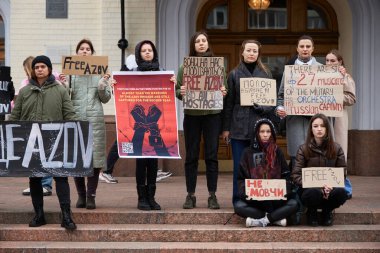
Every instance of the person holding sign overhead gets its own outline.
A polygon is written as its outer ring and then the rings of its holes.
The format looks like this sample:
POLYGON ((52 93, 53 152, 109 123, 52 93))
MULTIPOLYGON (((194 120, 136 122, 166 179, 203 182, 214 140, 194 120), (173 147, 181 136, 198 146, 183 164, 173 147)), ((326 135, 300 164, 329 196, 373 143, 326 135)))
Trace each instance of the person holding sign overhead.
MULTIPOLYGON (((208 110, 204 109, 198 110, 184 109, 184 120, 183 124, 185 141, 186 156, 185 167, 185 171, 187 194, 183 209, 191 209, 196 207, 196 203, 195 190, 196 186, 200 146, 201 135, 203 135, 205 148, 205 155, 206 171, 207 185, 209 193, 208 204, 208 208, 213 209, 220 209, 215 193, 217 189, 218 171, 218 159, 217 157, 219 141, 219 136, 221 128, 221 110, 208 110)), ((209 45, 208 36, 204 31, 199 31, 194 34, 190 41, 190 51, 189 56, 201 59, 201 57, 212 57, 213 54, 209 45)), ((177 76, 176 94, 177 98, 181 100, 185 97, 187 88, 184 84, 183 80, 184 68, 182 64, 179 69, 177 76)), ((223 96, 227 95, 226 85, 227 87, 226 79, 223 77, 223 83, 219 88, 223 96)))
MULTIPOLYGON (((343 103, 344 107, 343 112, 343 117, 339 117, 335 118, 334 127, 335 141, 341 145, 347 160, 348 142, 348 114, 347 107, 356 104, 355 83, 353 79, 347 72, 344 66, 343 58, 337 49, 332 49, 326 56, 326 65, 339 65, 339 72, 344 76, 343 88, 344 98, 343 103)), ((346 190, 349 199, 352 198, 352 188, 350 180, 346 177, 346 190)))
MULTIPOLYGON (((87 190, 84 177, 74 177, 76 187, 78 194, 78 200, 76 204, 77 209, 78 208, 96 209, 95 201, 96 191, 98 184, 100 170, 105 167, 106 149, 106 137, 104 115, 102 103, 106 103, 111 99, 110 74, 106 73, 103 77, 96 75, 74 75, 69 77, 69 85, 71 92, 71 99, 72 99, 75 111, 81 120, 87 120, 92 123, 94 143, 93 152, 93 162, 94 172, 93 176, 87 178, 87 190)), ((85 56, 85 57, 93 55, 95 52, 92 42, 87 39, 83 39, 77 44, 76 51, 77 56, 85 56)), ((66 77, 62 74, 60 77, 62 81, 66 82, 66 77)))
POLYGON ((298 207, 297 201, 293 199, 285 200, 247 200, 246 187, 246 179, 284 179, 289 176, 290 172, 284 155, 281 150, 276 144, 276 137, 275 128, 272 122, 268 119, 263 118, 256 121, 251 136, 250 146, 244 149, 239 166, 239 172, 237 180, 238 184, 238 192, 239 198, 234 204, 235 213, 242 217, 246 218, 246 227, 264 227, 269 224, 273 224, 281 226, 287 226, 286 218, 293 214, 297 211, 298 207))
POLYGON ((231 71, 228 77, 228 81, 229 93, 227 94, 224 108, 223 131, 222 135, 227 144, 231 140, 233 160, 233 192, 232 201, 234 205, 239 199, 237 181, 240 160, 244 149, 250 145, 251 133, 255 122, 259 119, 267 116, 273 108, 272 106, 262 106, 255 103, 251 106, 241 106, 240 82, 240 78, 250 78, 254 77, 265 78, 271 78, 272 76, 270 70, 261 62, 261 44, 255 40, 247 40, 242 43, 240 51, 240 57, 241 61, 237 67, 231 71))
POLYGON ((318 207, 322 209, 322 225, 327 226, 331 226, 333 223, 332 211, 345 203, 347 196, 344 188, 331 187, 327 184, 320 188, 304 188, 302 174, 302 169, 310 167, 329 167, 346 168, 346 162, 344 153, 342 147, 334 141, 332 133, 332 128, 327 117, 323 114, 316 114, 311 119, 308 128, 306 142, 298 148, 294 169, 291 176, 294 183, 300 187, 298 192, 302 202, 307 208, 307 221, 310 226, 318 226, 317 211, 318 207))
MULTIPOLYGON (((79 120, 79 117, 75 114, 72 102, 66 89, 57 81, 52 73, 52 65, 50 60, 47 56, 41 55, 34 58, 32 62, 32 70, 31 77, 28 84, 21 89, 15 102, 15 105, 9 120, 14 121, 51 121, 74 120, 79 120)), ((76 230, 76 225, 71 217, 70 198, 70 189, 67 177, 54 177, 56 185, 56 191, 59 201, 62 213, 62 221, 61 226, 69 230, 76 230)), ((35 216, 29 224, 30 227, 38 227, 46 224, 43 207, 43 188, 41 183, 42 177, 29 177, 30 190, 35 216)))

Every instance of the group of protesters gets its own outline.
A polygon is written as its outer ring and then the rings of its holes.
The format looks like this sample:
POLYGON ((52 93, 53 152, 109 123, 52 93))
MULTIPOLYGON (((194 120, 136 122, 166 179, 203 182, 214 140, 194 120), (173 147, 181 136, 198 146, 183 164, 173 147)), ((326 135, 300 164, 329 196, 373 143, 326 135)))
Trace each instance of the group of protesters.
MULTIPOLYGON (((287 218, 299 211, 302 205, 307 207, 308 225, 318 226, 317 209, 322 209, 322 225, 333 225, 332 211, 346 201, 348 196, 344 188, 333 188, 327 185, 322 188, 302 188, 301 170, 306 167, 346 167, 347 141, 347 114, 346 110, 343 118, 336 118, 334 123, 322 113, 311 117, 287 115, 282 106, 283 102, 284 85, 282 81, 278 96, 278 107, 257 105, 247 106, 240 106, 240 78, 260 77, 271 78, 271 71, 261 61, 261 43, 255 40, 246 40, 241 45, 239 65, 226 75, 220 91, 224 98, 224 110, 197 110, 185 109, 183 125, 185 141, 185 172, 187 196, 183 205, 184 209, 196 208, 196 189, 201 138, 203 135, 209 209, 220 209, 216 195, 218 176, 218 148, 220 135, 231 145, 233 160, 233 185, 232 202, 236 213, 245 218, 247 226, 287 225, 287 218), (287 200, 278 200, 256 201, 247 199, 244 179, 285 179, 292 185, 287 200), (286 119, 288 152, 291 158, 289 166, 283 153, 276 143, 276 128, 270 119, 270 115, 286 119)), ((46 56, 42 55, 33 58, 26 85, 20 89, 9 119, 15 121, 60 121, 85 120, 91 122, 94 140, 93 153, 93 175, 87 178, 87 185, 84 177, 74 177, 78 197, 75 208, 96 209, 95 198, 101 170, 106 167, 105 154, 106 148, 104 114, 102 105, 111 99, 113 85, 117 85, 108 72, 102 76, 96 75, 80 76, 59 74, 54 76, 50 59, 46 56)), ((158 166, 157 158, 136 158, 136 185, 138 197, 138 210, 160 210, 161 206, 156 201, 155 197, 158 166)), ((157 71, 161 69, 158 59, 157 49, 151 41, 145 40, 137 44, 135 52, 137 67, 131 71, 157 71)), ((69 230, 77 229, 71 215, 70 189, 67 177, 54 177, 56 189, 62 213, 62 221, 61 226, 69 230)), ((44 189, 41 177, 29 177, 30 196, 36 214, 28 226, 38 227, 46 224, 43 206, 44 189)), ((344 77, 344 105, 349 106, 355 103, 355 89, 353 79, 346 73, 340 53, 333 49, 326 57, 326 64, 340 65, 340 72, 344 77)), ((214 57, 205 31, 195 32, 190 41, 189 57, 214 57)), ((298 40, 297 47, 298 55, 291 64, 306 65, 320 64, 312 55, 314 43, 311 37, 303 36, 298 40)), ((177 98, 182 100, 186 93, 186 87, 183 81, 183 66, 179 66, 177 77, 173 76, 169 80, 175 84, 177 98)), ((91 41, 83 38, 77 45, 76 54, 80 56, 94 55, 95 50, 91 41)))

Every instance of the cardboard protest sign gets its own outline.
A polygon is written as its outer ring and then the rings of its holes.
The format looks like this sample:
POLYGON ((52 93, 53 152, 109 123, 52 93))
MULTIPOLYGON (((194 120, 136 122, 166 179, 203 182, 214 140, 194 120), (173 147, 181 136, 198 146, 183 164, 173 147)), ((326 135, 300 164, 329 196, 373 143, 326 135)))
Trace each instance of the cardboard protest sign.
POLYGON ((309 188, 322 187, 325 185, 332 187, 345 187, 344 180, 344 168, 326 167, 311 167, 307 168, 302 168, 302 188, 309 188))
POLYGON ((66 75, 105 75, 108 71, 108 56, 81 56, 76 55, 72 56, 62 56, 62 73, 66 75))
POLYGON ((259 105, 268 106, 275 106, 277 103, 277 98, 276 81, 275 79, 259 78, 240 78, 240 94, 241 106, 252 106, 254 103, 259 105))
POLYGON ((52 176, 62 177, 70 176, 81 177, 93 175, 92 162, 93 143, 92 126, 88 121, 76 121, 64 122, 60 121, 54 122, 8 121, 0 124, 0 176, 18 177, 23 176, 39 177, 52 176))
POLYGON ((343 87, 344 79, 342 75, 339 71, 339 66, 315 65, 286 65, 284 73, 284 104, 287 115, 314 115, 321 112, 327 116, 338 117, 343 117, 343 87))
POLYGON ((118 152, 120 157, 129 158, 180 158, 178 140, 178 133, 174 83, 169 80, 174 75, 174 71, 152 71, 140 72, 134 71, 132 72, 113 72, 113 78, 118 82, 114 87, 114 94, 116 114, 116 127, 118 146, 118 152))
POLYGON ((8 114, 11 112, 11 108, 10 97, 8 86, 10 84, 11 80, 10 72, 11 68, 6 66, 1 66, 0 69, 0 115, 8 114))
POLYGON ((286 187, 286 179, 245 179, 245 185, 246 195, 248 196, 247 200, 255 200, 259 201, 268 200, 286 200, 285 196, 287 192, 286 187))
POLYGON ((223 96, 220 90, 224 83, 225 70, 224 67, 224 57, 185 57, 183 65, 183 84, 186 88, 186 94, 183 98, 183 105, 184 109, 203 110, 223 110, 223 96))

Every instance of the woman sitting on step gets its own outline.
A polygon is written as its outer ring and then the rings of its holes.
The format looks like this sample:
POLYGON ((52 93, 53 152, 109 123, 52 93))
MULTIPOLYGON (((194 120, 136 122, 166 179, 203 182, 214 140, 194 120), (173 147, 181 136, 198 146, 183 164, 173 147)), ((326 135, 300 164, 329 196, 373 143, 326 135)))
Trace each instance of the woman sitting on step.
POLYGON ((292 178, 294 183, 300 187, 299 193, 302 203, 308 208, 307 215, 307 221, 310 226, 318 226, 317 211, 318 207, 322 209, 322 225, 327 226, 331 226, 333 221, 332 211, 345 203, 347 199, 347 195, 344 188, 333 188, 327 185, 321 188, 302 188, 302 168, 311 167, 346 167, 345 155, 341 146, 333 140, 332 129, 328 119, 324 114, 316 114, 311 119, 309 124, 306 142, 299 147, 296 157, 295 167, 292 172, 292 178))
POLYGON ((293 199, 285 200, 267 200, 263 201, 251 200, 247 200, 245 188, 245 179, 279 179, 283 178, 290 173, 288 167, 285 157, 281 150, 276 144, 276 135, 273 123, 268 119, 263 119, 257 120, 252 134, 250 146, 245 149, 240 162, 238 178, 238 186, 240 199, 235 203, 234 207, 235 213, 242 217, 246 218, 246 227, 264 227, 271 223, 276 225, 283 226, 287 225, 286 218, 297 212, 298 206, 297 201, 293 199))

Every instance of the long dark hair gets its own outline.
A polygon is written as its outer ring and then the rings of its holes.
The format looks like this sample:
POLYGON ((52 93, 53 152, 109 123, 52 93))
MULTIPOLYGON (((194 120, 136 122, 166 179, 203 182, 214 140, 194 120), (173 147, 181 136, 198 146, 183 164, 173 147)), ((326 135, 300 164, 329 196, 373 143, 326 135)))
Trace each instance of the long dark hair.
POLYGON ((91 54, 92 56, 95 52, 92 42, 88 39, 85 38, 80 41, 78 43, 76 47, 76 54, 79 50, 81 45, 85 43, 87 43, 89 45, 92 52, 91 54))
POLYGON ((195 42, 199 35, 204 35, 206 37, 208 44, 208 48, 206 52, 204 53, 208 56, 213 56, 213 51, 212 53, 211 47, 209 42, 209 38, 206 32, 202 30, 203 31, 199 31, 193 34, 190 40, 189 49, 189 56, 198 56, 196 51, 195 48, 195 42))
POLYGON ((268 67, 263 64, 261 58, 261 44, 259 41, 255 40, 245 40, 244 42, 243 40, 240 50, 240 59, 242 63, 244 60, 242 53, 244 52, 246 44, 251 43, 253 43, 257 45, 258 47, 258 51, 257 66, 269 76, 271 76, 271 73, 268 67))
POLYGON ((324 127, 326 128, 326 133, 324 137, 323 143, 322 145, 326 151, 326 157, 329 159, 335 158, 337 154, 335 147, 334 140, 332 133, 332 128, 330 123, 327 117, 323 114, 315 114, 310 120, 308 128, 307 138, 306 139, 306 157, 310 157, 311 151, 312 153, 311 146, 312 142, 314 142, 314 135, 312 131, 312 126, 313 122, 317 119, 322 119, 324 127))

